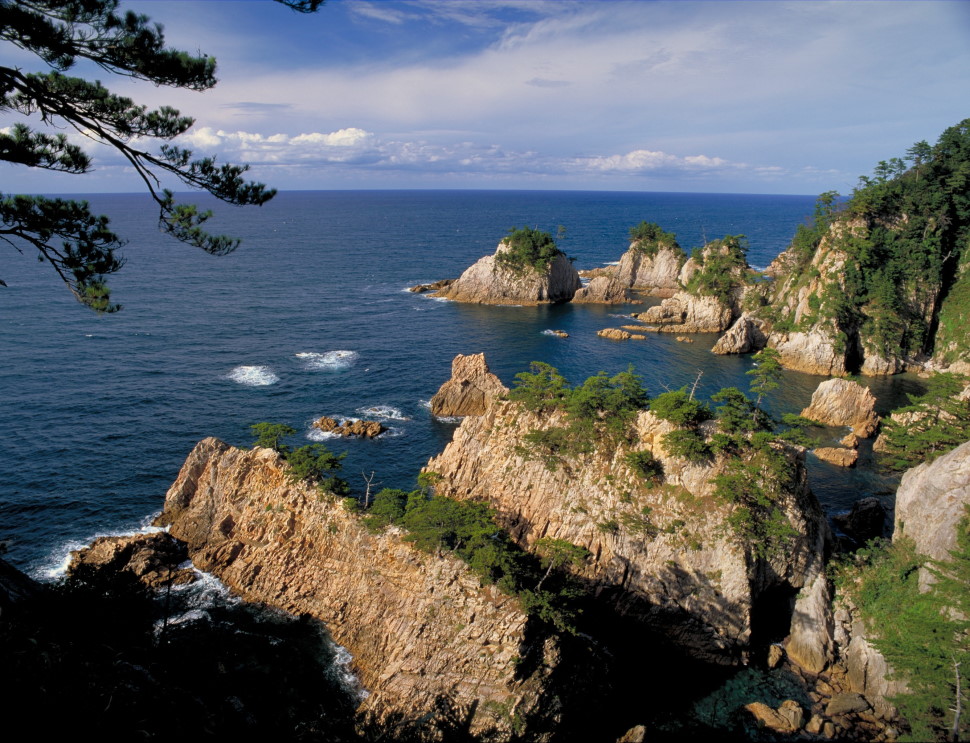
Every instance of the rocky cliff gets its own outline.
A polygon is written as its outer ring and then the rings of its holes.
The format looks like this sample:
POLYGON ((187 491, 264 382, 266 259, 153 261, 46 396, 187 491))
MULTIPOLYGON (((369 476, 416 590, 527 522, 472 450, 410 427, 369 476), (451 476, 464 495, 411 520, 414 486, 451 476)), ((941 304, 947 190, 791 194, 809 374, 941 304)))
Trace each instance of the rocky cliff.
POLYGON ((938 560, 950 559, 949 551, 956 549, 956 525, 966 514, 966 507, 970 505, 970 441, 929 463, 925 463, 907 471, 903 476, 896 497, 894 538, 907 537, 914 540, 917 552, 938 560))
POLYGON ((196 445, 168 493, 159 523, 170 526, 171 535, 187 543, 191 558, 198 568, 211 572, 246 599, 265 602, 297 614, 309 614, 325 622, 336 640, 354 655, 353 668, 369 693, 363 711, 380 716, 399 710, 417 715, 432 708, 437 698, 445 697, 474 715, 473 729, 495 726, 508 731, 510 709, 522 717, 534 712, 546 669, 556 652, 553 645, 545 645, 546 660, 529 678, 517 679, 515 659, 526 655, 527 618, 517 601, 493 587, 483 587, 457 558, 422 553, 405 542, 393 528, 375 536, 330 496, 287 479, 287 464, 270 449, 240 450, 210 437, 196 445))
POLYGON ((452 361, 452 377, 442 385, 430 401, 431 414, 440 417, 458 417, 483 414, 490 400, 508 391, 498 378, 490 372, 483 353, 471 355, 457 355, 452 361))
POLYGON ((568 258, 561 254, 555 256, 541 269, 526 265, 516 269, 504 265, 497 257, 509 251, 512 247, 507 239, 499 243, 495 255, 483 257, 463 272, 457 280, 436 292, 436 296, 462 302, 503 305, 530 305, 566 302, 571 300, 581 285, 579 275, 568 258))
POLYGON ((680 289, 679 274, 686 257, 678 246, 658 245, 654 251, 643 250, 640 241, 633 241, 628 250, 622 255, 618 264, 607 269, 609 275, 623 286, 655 297, 671 297, 680 289))
MULTIPOLYGON (((580 573, 598 597, 623 615, 664 633, 693 656, 711 662, 732 663, 747 655, 769 615, 790 617, 798 590, 814 585, 822 567, 828 529, 818 503, 806 486, 800 453, 789 452, 797 486, 781 495, 780 505, 795 535, 788 550, 757 557, 754 545, 739 543, 727 525, 732 506, 714 497, 712 479, 723 471, 724 461, 696 465, 666 454, 660 440, 673 426, 644 411, 637 420, 637 441, 629 446, 598 446, 593 451, 556 462, 529 457, 522 447, 527 433, 559 424, 561 413, 539 417, 508 401, 495 401, 482 416, 466 418, 442 454, 431 459, 426 468, 443 476, 435 491, 449 497, 489 502, 519 543, 529 547, 542 537, 562 539, 587 548, 594 557, 580 573), (632 450, 650 452, 663 466, 664 484, 654 484, 632 470, 627 454, 632 450)), ((824 656, 828 641, 824 625, 810 622, 799 628, 798 646, 815 647, 824 656)))

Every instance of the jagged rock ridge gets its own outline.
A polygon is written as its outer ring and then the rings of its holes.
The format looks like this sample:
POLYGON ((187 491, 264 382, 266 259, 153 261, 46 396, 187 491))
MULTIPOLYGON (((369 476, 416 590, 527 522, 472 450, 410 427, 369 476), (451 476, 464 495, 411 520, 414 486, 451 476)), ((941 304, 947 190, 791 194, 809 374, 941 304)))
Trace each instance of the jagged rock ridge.
POLYGON ((171 534, 186 543, 195 566, 212 573, 246 599, 266 602, 296 614, 307 613, 325 622, 337 642, 347 647, 354 656, 353 668, 369 693, 362 710, 380 716, 397 711, 420 714, 443 695, 474 712, 473 730, 492 725, 508 729, 507 709, 517 709, 525 715, 533 708, 543 683, 542 668, 529 678, 518 680, 513 659, 525 654, 527 618, 516 600, 491 586, 484 588, 457 558, 423 553, 404 542, 394 528, 374 536, 329 496, 287 478, 286 465, 278 454, 270 449, 239 450, 211 437, 195 446, 167 494, 159 524, 169 525, 171 534))

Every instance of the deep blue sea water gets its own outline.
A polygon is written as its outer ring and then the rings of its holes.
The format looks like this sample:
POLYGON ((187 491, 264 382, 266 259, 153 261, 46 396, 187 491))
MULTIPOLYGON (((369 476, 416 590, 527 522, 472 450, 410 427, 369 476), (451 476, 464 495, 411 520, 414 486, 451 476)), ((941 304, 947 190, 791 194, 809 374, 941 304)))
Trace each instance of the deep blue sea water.
MULTIPOLYGON (((800 222, 812 212, 814 197, 657 193, 461 191, 360 191, 352 192, 284 192, 262 209, 218 206, 213 229, 244 238, 243 246, 229 257, 215 258, 159 234, 151 201, 142 194, 88 196, 94 210, 111 215, 113 228, 128 239, 125 268, 110 281, 122 312, 99 317, 75 303, 48 266, 6 247, 0 276, 10 286, 0 290, 0 540, 7 541, 10 561, 41 577, 61 564, 69 551, 99 535, 133 530, 161 508, 165 492, 194 443, 211 434, 238 445, 251 444, 250 423, 278 421, 300 430, 295 445, 311 436, 310 421, 322 415, 372 418, 378 406, 392 432, 376 440, 327 440, 332 449, 347 453, 343 474, 358 491, 364 488, 362 473, 376 472, 375 485, 410 487, 420 467, 449 441, 455 424, 433 420, 424 404, 448 376, 454 354, 485 351, 490 366, 507 384, 534 359, 551 363, 575 383, 600 370, 615 374, 632 362, 653 394, 689 383, 700 369, 702 395, 731 384, 747 388, 750 358, 712 356, 713 336, 698 336, 692 345, 661 334, 642 342, 615 343, 595 336, 633 307, 488 307, 456 304, 407 293, 406 286, 456 275, 481 256, 490 253, 509 228, 527 225, 554 232, 559 224, 567 229, 560 246, 584 269, 617 260, 627 247, 629 228, 642 220, 658 222, 688 249, 725 234, 747 234, 752 265, 764 266, 785 247, 800 222), (542 333, 553 328, 568 331, 568 340, 542 333)), ((812 485, 829 510, 843 510, 861 495, 885 491, 888 485, 864 470, 840 471, 812 462, 812 485)), ((798 412, 822 378, 789 372, 773 405, 775 412, 798 412)), ((912 380, 868 381, 887 410, 912 380)))

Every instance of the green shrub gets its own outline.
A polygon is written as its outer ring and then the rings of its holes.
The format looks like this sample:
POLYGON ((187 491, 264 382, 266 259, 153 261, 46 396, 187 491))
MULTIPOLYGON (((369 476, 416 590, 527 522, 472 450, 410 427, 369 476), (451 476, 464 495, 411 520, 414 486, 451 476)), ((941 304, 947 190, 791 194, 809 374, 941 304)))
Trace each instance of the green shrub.
POLYGON ((658 224, 651 222, 642 221, 637 225, 631 228, 629 232, 634 250, 648 257, 654 257, 661 247, 673 250, 679 253, 683 260, 687 257, 676 241, 676 234, 665 232, 658 224))
POLYGON ((657 417, 682 426, 695 426, 711 417, 710 409, 704 404, 689 395, 685 386, 679 390, 666 392, 659 395, 650 402, 650 409, 657 417))
POLYGON ((531 228, 526 226, 520 229, 510 228, 508 235, 504 240, 510 247, 496 254, 496 263, 500 266, 516 273, 520 273, 532 270, 541 272, 546 270, 552 260, 563 253, 557 246, 551 234, 531 228))
POLYGON ((289 451, 289 447, 281 442, 282 438, 296 434, 296 430, 291 427, 284 424, 263 422, 250 425, 250 429, 257 438, 253 445, 256 448, 270 448, 284 455, 289 451))

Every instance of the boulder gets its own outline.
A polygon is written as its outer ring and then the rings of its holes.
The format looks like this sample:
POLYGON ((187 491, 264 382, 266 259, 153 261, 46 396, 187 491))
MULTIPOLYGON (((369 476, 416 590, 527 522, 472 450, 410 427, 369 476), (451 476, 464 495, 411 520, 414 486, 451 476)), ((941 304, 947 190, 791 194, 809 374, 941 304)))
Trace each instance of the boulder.
POLYGON ((845 379, 835 378, 821 383, 813 394, 810 405, 801 411, 801 416, 824 425, 841 426, 851 426, 855 434, 862 438, 869 438, 876 432, 880 420, 874 409, 876 400, 870 390, 857 382, 845 379))
POLYGON ((313 422, 312 426, 322 431, 346 437, 375 438, 388 429, 383 424, 377 421, 368 421, 356 419, 339 420, 325 416, 313 422))
POLYGON ((875 497, 868 497, 855 502, 848 513, 833 515, 832 520, 845 534, 861 545, 873 539, 884 535, 887 512, 880 500, 875 497))
POLYGON ((484 353, 469 355, 457 355, 452 361, 452 376, 439 389, 430 402, 432 414, 438 417, 447 417, 481 415, 485 412, 491 400, 508 392, 508 390, 495 375, 490 372, 486 362, 484 353))
POLYGON ((853 449, 858 449, 860 443, 860 439, 855 433, 851 432, 843 437, 839 442, 844 446, 853 449))
POLYGON ((598 336, 614 340, 645 340, 646 336, 639 334, 632 334, 624 330, 615 328, 607 328, 597 332, 598 336))
POLYGON ((767 337, 763 331, 764 322, 744 312, 735 322, 718 340, 712 349, 712 353, 719 355, 740 354, 763 349, 767 341, 767 337))
POLYGON ((864 711, 870 708, 869 704, 862 695, 854 692, 846 692, 838 694, 832 698, 826 707, 825 712, 825 716, 830 717, 864 711))
POLYGON ((820 460, 842 467, 854 467, 859 457, 857 450, 839 447, 821 447, 812 451, 820 460))
POLYGON ((423 293, 442 290, 450 286, 456 279, 444 279, 428 284, 422 284, 410 287, 408 291, 415 293, 423 293))
POLYGON ((461 302, 500 305, 532 305, 568 302, 581 287, 581 281, 569 258, 561 254, 552 259, 542 271, 529 266, 519 270, 507 268, 497 261, 496 257, 510 248, 509 243, 505 239, 498 244, 495 254, 483 257, 470 267, 456 280, 436 293, 437 296, 461 302))
POLYGON ((631 302, 632 298, 628 289, 617 280, 607 276, 599 276, 591 280, 588 285, 577 290, 571 301, 577 303, 621 304, 631 302))
POLYGON ((149 587, 157 588, 172 584, 177 585, 193 582, 198 577, 193 569, 178 567, 188 559, 188 553, 185 545, 163 532, 128 536, 102 537, 96 539, 86 548, 72 552, 67 571, 72 575, 79 574, 93 576, 127 572, 149 587))
POLYGON ((804 719, 804 713, 800 705, 793 700, 787 700, 776 710, 761 702, 755 702, 745 705, 744 709, 752 716, 759 725, 775 733, 786 734, 791 734, 801 729, 804 719))
POLYGON ((957 524, 966 514, 966 508, 970 503, 970 441, 931 462, 922 464, 904 473, 896 495, 894 539, 905 537, 913 539, 918 552, 938 560, 949 559, 951 550, 956 549, 957 524))

